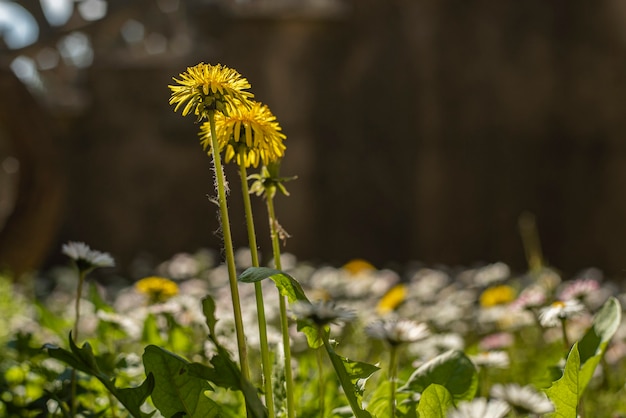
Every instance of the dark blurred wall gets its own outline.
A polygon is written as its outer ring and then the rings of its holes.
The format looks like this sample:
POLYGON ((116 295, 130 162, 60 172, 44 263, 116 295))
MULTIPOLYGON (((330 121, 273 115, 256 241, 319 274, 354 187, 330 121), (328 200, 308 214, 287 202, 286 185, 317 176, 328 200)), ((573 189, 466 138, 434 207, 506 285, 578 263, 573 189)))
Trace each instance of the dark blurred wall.
MULTIPOLYGON (((130 64, 110 56, 97 56, 82 85, 91 97, 85 112, 73 119, 62 141, 69 184, 66 216, 47 262, 58 262, 59 245, 68 240, 83 240, 99 249, 113 253, 124 270, 139 253, 146 252, 159 259, 204 246, 218 248, 216 209, 205 197, 213 193, 209 159, 200 149, 193 120, 174 113, 168 103, 170 78, 201 61, 233 66, 251 82, 256 98, 270 105, 288 137, 283 173, 300 177, 287 185, 293 196, 277 200, 279 220, 291 235, 286 249, 302 259, 338 263, 362 256, 381 266, 417 259, 431 265, 503 261, 522 271, 526 266, 517 224, 521 212, 535 213, 546 260, 569 273, 593 265, 621 278, 626 262, 622 254, 626 236, 626 198, 622 192, 626 180, 625 107, 626 87, 626 8, 618 1, 527 1, 523 2, 371 0, 352 0, 342 9, 318 13, 288 10, 279 13, 195 3, 186 10, 193 35, 193 49, 181 56, 130 64)), ((237 177, 229 173, 234 238, 237 246, 247 245, 237 177)), ((268 257, 265 214, 260 200, 256 211, 261 248, 268 257)))

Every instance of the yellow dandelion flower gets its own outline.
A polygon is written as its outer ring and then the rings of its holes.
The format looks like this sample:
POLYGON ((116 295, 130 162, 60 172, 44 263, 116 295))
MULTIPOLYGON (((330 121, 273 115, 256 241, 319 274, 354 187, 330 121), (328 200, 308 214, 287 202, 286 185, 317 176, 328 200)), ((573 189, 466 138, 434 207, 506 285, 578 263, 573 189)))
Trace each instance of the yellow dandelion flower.
POLYGON ((515 289, 510 286, 506 285, 501 285, 497 286, 494 286, 487 289, 481 294, 479 302, 482 307, 486 308, 491 307, 502 304, 506 304, 511 302, 515 299, 516 295, 515 289))
POLYGON ((398 284, 390 289, 380 300, 377 306, 377 310, 378 314, 383 315, 393 311, 406 299, 407 290, 405 284, 398 284))
MULTIPOLYGON (((265 165, 280 160, 286 148, 282 141, 287 137, 281 132, 281 128, 275 117, 267 106, 253 101, 250 108, 239 107, 232 110, 229 115, 216 114, 215 121, 215 129, 220 152, 224 152, 224 157, 226 162, 236 159, 237 164, 247 167, 253 166, 257 167, 260 161, 265 165)), ((201 143, 203 147, 211 153, 211 132, 210 123, 206 122, 201 126, 200 133, 201 143)))
POLYGON ((352 259, 342 266, 342 270, 343 269, 353 276, 357 276, 363 273, 367 273, 376 270, 374 266, 366 260, 356 258, 358 259, 352 259))
POLYGON ((150 276, 140 280, 135 283, 135 289, 139 292, 145 294, 149 299, 150 303, 156 303, 163 302, 172 297, 178 294, 178 285, 173 281, 164 277, 154 276, 150 276))
POLYGON ((170 105, 176 104, 174 112, 184 105, 182 112, 183 117, 192 112, 201 120, 208 117, 208 111, 216 111, 227 114, 235 108, 242 106, 248 106, 248 100, 252 98, 253 94, 244 90, 250 88, 250 83, 235 70, 218 64, 214 65, 201 63, 193 67, 188 67, 186 72, 179 74, 180 79, 172 78, 178 85, 169 85, 171 92, 170 105))

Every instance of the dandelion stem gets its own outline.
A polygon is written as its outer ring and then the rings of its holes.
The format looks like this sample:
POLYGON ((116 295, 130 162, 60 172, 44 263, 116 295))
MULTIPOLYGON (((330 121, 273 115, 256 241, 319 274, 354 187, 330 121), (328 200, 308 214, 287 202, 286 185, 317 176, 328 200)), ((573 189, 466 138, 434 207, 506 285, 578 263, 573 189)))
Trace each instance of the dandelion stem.
MULTIPOLYGON (((272 385, 272 367, 269 352, 266 321, 263 296, 262 286, 260 282, 254 282, 255 291, 261 351, 262 369, 264 379, 265 397, 269 417, 275 417, 272 385)), ((252 263, 253 267, 259 267, 259 261, 255 231, 251 203, 247 181, 247 173, 245 164, 242 161, 239 165, 241 181, 247 228, 250 249, 251 253, 252 263)))
MULTIPOLYGON (((284 351, 285 373, 287 400, 287 414, 288 418, 295 418, 294 391, 293 375, 291 364, 291 355, 288 318, 287 313, 287 305, 285 296, 279 294, 279 300, 281 327, 284 351)), ((280 248, 277 223, 274 206, 274 198, 271 192, 266 195, 266 201, 269 217, 273 254, 275 269, 282 270, 280 255, 280 248)))
POLYGON ((391 344, 390 349, 389 372, 390 388, 390 403, 391 417, 396 417, 396 396, 397 374, 397 346, 391 344))
POLYGON ((242 375, 242 379, 249 380, 250 376, 245 338, 237 279, 234 255, 226 197, 224 174, 222 166, 220 152, 215 129, 215 115, 211 110, 208 114, 211 132, 211 146, 216 178, 220 215, 227 266, 233 307, 238 350, 242 375))

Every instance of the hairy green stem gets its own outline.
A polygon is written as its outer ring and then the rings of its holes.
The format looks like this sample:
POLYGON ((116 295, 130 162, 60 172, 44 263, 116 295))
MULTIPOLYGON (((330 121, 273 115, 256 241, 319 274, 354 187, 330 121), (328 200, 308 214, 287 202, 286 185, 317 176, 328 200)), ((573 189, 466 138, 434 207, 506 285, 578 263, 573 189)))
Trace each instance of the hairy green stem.
POLYGON ((234 315, 236 333, 242 378, 246 380, 250 380, 250 374, 244 330, 241 309, 241 305, 238 287, 235 260, 226 197, 225 182, 219 146, 217 140, 214 112, 208 112, 211 134, 211 146, 215 171, 216 185, 218 196, 219 210, 223 236, 224 247, 226 258, 234 315))
MULTIPOLYGON (((261 282, 254 282, 255 291, 260 342, 262 366, 262 371, 264 379, 265 397, 269 418, 275 417, 272 380, 272 365, 270 360, 264 304, 262 287, 261 282)), ((254 223, 247 179, 247 173, 245 164, 243 162, 239 164, 239 171, 242 185, 242 189, 247 229, 253 267, 259 267, 259 261, 254 223)))
MULTIPOLYGON (((294 389, 290 344, 289 327, 287 312, 287 304, 285 296, 279 294, 279 301, 281 328, 284 352, 284 363, 287 399, 287 414, 288 418, 295 418, 294 389)), ((275 269, 282 270, 280 255, 280 246, 278 232, 278 225, 275 213, 272 193, 266 194, 266 202, 268 211, 275 269)))

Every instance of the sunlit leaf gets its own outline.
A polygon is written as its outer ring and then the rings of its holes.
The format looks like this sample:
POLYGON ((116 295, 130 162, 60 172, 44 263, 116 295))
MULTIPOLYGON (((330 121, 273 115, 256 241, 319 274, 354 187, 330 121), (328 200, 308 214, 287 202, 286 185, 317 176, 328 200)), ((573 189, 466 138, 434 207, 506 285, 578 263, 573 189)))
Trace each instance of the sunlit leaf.
POLYGON ((471 361, 462 351, 456 350, 450 350, 436 357, 418 368, 409 378, 406 384, 398 390, 405 392, 423 393, 428 386, 432 384, 438 384, 444 386, 451 394, 455 402, 462 400, 471 400, 475 395, 478 385, 478 376, 475 367, 471 361))
POLYGON ((420 417, 439 418, 445 418, 449 409, 453 404, 452 394, 443 386, 438 384, 431 384, 423 391, 417 408, 420 417))

